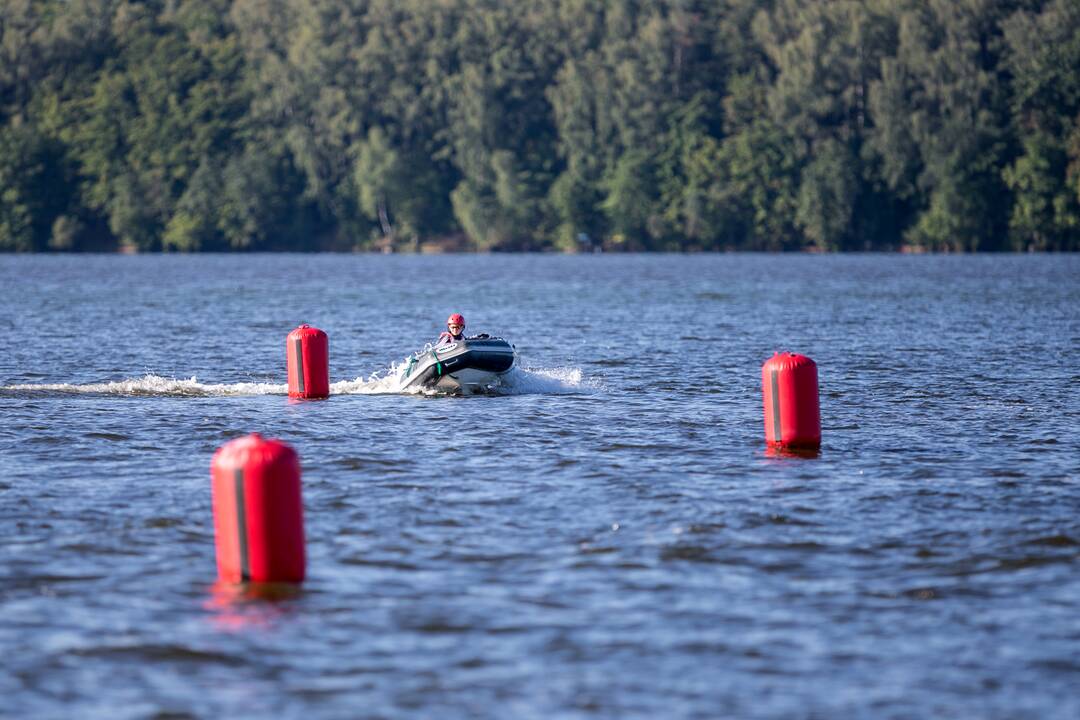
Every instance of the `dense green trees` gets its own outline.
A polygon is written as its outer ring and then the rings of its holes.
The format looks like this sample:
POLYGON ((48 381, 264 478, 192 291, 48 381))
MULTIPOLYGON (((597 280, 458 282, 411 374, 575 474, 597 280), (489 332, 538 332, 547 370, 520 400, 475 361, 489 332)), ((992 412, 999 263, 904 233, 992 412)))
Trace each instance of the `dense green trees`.
POLYGON ((1080 0, 533 0, 8 0, 0 5, 0 250, 415 249, 430 240, 473 249, 782 250, 1080 250, 1080 0))

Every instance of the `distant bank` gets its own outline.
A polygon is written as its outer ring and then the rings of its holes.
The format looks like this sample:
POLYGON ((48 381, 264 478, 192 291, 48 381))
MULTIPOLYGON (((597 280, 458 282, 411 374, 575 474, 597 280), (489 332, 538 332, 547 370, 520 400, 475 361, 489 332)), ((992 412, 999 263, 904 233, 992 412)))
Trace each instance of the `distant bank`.
MULTIPOLYGON (((505 253, 585 255, 653 254, 736 253, 818 254, 887 253, 911 255, 942 254, 994 254, 1079 252, 1075 249, 1058 250, 1054 248, 1015 250, 1008 248, 996 248, 992 250, 970 250, 946 248, 936 250, 914 245, 904 245, 894 248, 870 247, 864 250, 824 250, 814 247, 765 251, 753 250, 741 250, 735 247, 725 248, 678 247, 670 249, 645 249, 635 242, 609 246, 599 243, 574 247, 543 246, 535 247, 495 247, 480 249, 465 241, 439 238, 399 244, 371 244, 347 246, 332 243, 322 248, 305 242, 297 247, 280 246, 258 249, 250 248, 238 249, 222 248, 198 250, 156 249, 141 249, 130 246, 102 246, 83 249, 51 249, 32 251, 28 254, 43 254, 66 255, 87 253, 128 255, 149 254, 185 254, 302 253, 318 254, 327 253, 340 253, 392 255, 497 254, 505 253)), ((0 250, 0 254, 23 254, 0 250)))
POLYGON ((283 0, 275 3, 173 0, 0 2, 0 251, 330 251, 413 252, 454 251, 1080 251, 1080 5, 1074 0, 823 2, 816 0, 657 0, 653 2, 534 0, 526 13, 512 0, 283 0))

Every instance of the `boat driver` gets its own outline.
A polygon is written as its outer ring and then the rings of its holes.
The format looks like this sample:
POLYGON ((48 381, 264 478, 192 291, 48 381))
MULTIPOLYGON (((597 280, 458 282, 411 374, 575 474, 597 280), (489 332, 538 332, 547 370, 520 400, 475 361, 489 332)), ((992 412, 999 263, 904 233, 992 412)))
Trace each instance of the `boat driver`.
POLYGON ((464 340, 465 319, 460 313, 452 313, 447 320, 447 325, 448 331, 442 332, 437 341, 436 346, 458 342, 464 340))

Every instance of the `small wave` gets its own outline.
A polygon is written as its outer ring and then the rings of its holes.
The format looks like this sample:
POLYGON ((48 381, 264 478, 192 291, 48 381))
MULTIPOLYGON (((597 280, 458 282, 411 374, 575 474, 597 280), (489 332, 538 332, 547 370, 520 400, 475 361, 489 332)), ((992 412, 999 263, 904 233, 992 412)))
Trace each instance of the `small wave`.
POLYGON ((169 378, 153 375, 146 375, 140 378, 109 382, 80 384, 28 384, 4 386, 0 390, 7 392, 34 392, 82 394, 97 394, 131 396, 157 396, 206 397, 287 394, 287 384, 259 383, 211 384, 198 382, 195 376, 185 380, 169 378))

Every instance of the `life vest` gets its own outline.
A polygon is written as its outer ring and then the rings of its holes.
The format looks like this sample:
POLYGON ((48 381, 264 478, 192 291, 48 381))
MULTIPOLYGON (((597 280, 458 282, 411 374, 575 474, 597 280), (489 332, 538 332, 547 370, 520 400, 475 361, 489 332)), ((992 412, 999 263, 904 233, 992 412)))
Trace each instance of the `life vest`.
POLYGON ((465 337, 463 333, 457 336, 455 336, 448 332, 445 331, 441 333, 435 345, 451 344, 465 340, 465 337))

